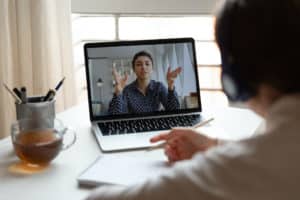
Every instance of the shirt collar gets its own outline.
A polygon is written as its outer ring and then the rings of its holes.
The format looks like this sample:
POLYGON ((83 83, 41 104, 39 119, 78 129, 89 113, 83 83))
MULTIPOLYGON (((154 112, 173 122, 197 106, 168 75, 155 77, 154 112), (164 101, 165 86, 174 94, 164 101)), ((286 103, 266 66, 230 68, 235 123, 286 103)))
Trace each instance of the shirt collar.
POLYGON ((292 121, 297 122, 300 117, 300 93, 296 94, 285 95, 274 102, 266 116, 267 128, 267 129, 271 127, 277 127, 279 123, 281 123, 285 121, 292 121))
MULTIPOLYGON (((150 82, 147 88, 147 91, 151 90, 151 91, 155 90, 155 81, 154 80, 150 80, 150 82)), ((137 79, 133 82, 135 83, 133 84, 136 90, 137 89, 138 91, 138 86, 137 79)))

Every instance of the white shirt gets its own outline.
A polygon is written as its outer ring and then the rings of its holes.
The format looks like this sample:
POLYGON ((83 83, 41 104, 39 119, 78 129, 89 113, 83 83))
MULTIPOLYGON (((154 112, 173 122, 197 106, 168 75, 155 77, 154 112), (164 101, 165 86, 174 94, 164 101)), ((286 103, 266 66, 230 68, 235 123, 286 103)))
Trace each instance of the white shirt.
POLYGON ((213 200, 300 200, 300 194, 300 93, 299 95, 287 96, 283 97, 273 104, 266 118, 266 130, 264 134, 243 141, 228 143, 224 145, 213 148, 204 153, 198 153, 191 160, 179 162, 169 172, 155 179, 147 181, 143 184, 129 187, 113 186, 102 186, 95 190, 87 200, 138 200, 165 200, 169 199, 174 200, 190 200, 194 199, 213 200))

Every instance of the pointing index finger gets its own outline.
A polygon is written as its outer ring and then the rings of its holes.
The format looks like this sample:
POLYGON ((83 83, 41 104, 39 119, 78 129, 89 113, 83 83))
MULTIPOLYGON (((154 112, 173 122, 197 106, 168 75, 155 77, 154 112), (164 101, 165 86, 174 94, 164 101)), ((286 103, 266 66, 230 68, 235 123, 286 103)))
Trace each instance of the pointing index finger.
POLYGON ((152 143, 160 141, 167 140, 170 138, 170 133, 168 132, 164 132, 166 133, 162 133, 158 135, 151 138, 150 141, 152 143))

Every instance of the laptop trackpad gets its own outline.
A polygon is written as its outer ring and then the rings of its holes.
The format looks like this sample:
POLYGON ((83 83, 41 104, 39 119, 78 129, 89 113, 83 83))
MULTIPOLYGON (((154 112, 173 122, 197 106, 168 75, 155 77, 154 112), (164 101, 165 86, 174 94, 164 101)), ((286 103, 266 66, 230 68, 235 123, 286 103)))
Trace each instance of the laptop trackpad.
POLYGON ((157 144, 154 144, 150 143, 150 138, 163 132, 164 131, 153 131, 149 132, 135 133, 118 135, 102 136, 100 133, 96 134, 97 139, 103 152, 121 150, 137 149, 146 148, 157 144))

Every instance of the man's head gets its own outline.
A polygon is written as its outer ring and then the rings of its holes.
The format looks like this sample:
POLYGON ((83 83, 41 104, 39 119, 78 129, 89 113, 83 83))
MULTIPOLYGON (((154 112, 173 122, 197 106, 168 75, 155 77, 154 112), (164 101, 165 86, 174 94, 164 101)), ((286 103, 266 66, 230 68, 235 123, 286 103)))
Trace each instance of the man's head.
POLYGON ((298 0, 225 0, 219 11, 216 21, 216 39, 221 51, 222 59, 222 81, 225 92, 232 101, 246 101, 257 94, 259 87, 263 84, 268 85, 283 93, 291 93, 300 92, 300 5, 298 0))

